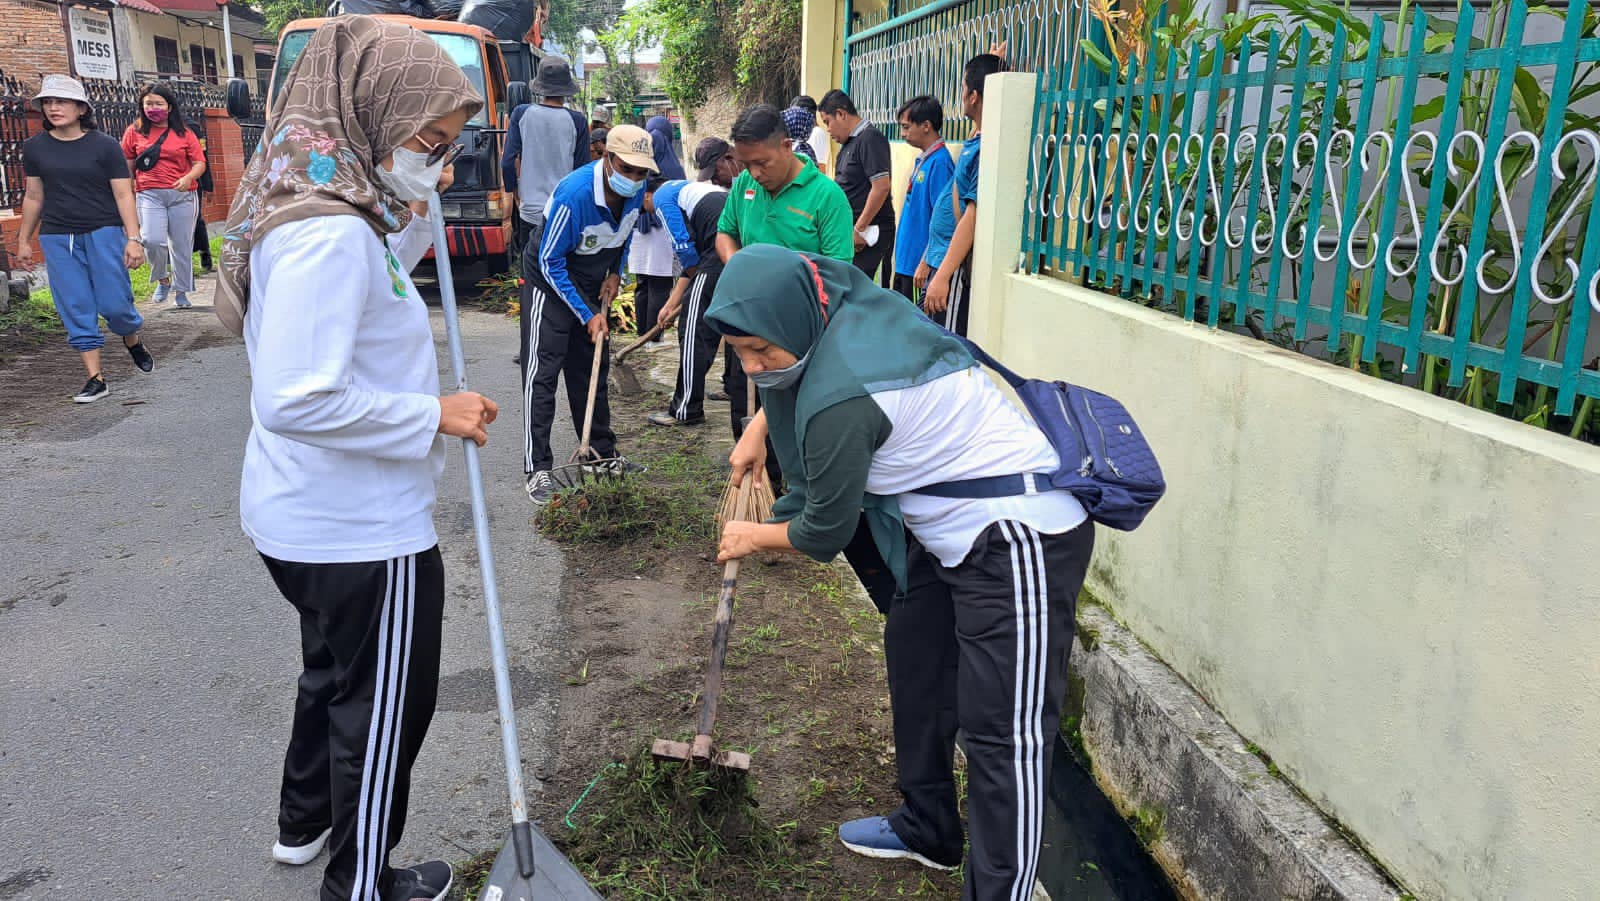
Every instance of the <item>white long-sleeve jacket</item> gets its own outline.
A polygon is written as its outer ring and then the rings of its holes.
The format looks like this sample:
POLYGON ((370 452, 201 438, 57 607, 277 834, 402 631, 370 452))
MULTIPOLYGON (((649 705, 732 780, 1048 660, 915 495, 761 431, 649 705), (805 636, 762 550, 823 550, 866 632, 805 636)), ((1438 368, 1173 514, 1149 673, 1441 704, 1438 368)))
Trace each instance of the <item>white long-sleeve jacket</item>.
POLYGON ((429 223, 418 217, 403 231, 382 241, 364 221, 354 216, 327 216, 281 225, 253 248, 250 304, 244 325, 251 372, 252 428, 245 453, 240 492, 241 525, 261 553, 280 560, 309 563, 370 562, 420 552, 438 543, 433 521, 435 482, 443 469, 444 445, 437 431, 440 416, 437 360, 427 310, 408 273, 432 245, 429 223))

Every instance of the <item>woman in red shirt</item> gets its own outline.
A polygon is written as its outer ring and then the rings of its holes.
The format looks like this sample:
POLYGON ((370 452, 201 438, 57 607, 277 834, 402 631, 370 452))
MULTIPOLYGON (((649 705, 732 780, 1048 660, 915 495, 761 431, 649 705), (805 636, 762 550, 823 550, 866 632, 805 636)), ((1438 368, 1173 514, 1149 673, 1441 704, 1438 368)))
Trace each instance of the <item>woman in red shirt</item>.
POLYGON ((192 306, 188 296, 194 285, 193 261, 195 224, 198 211, 195 183, 206 170, 204 152, 195 133, 186 126, 174 92, 164 84, 146 85, 139 98, 141 117, 125 131, 120 144, 133 169, 142 236, 152 268, 152 279, 159 283, 153 299, 157 303, 166 300, 176 283, 176 304, 180 309, 192 306))

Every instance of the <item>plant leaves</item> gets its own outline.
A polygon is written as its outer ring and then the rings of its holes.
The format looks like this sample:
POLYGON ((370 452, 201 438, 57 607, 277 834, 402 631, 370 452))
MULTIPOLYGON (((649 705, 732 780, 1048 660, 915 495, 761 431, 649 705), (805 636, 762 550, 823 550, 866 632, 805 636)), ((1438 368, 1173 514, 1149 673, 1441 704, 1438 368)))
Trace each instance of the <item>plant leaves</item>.
POLYGON ((1414 107, 1412 113, 1413 123, 1418 124, 1430 121, 1440 117, 1444 111, 1445 103, 1445 95, 1440 95, 1432 100, 1414 107))

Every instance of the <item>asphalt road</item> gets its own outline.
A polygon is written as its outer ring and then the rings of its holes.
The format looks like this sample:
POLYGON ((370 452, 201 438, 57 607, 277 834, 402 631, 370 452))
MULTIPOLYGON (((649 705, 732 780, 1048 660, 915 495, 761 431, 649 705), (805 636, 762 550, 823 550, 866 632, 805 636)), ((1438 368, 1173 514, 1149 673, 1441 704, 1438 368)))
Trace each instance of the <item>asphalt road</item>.
MULTIPOLYGON (((277 785, 298 670, 297 625, 237 523, 238 474, 248 424, 248 378, 243 344, 225 340, 209 312, 176 313, 167 309, 153 317, 191 316, 201 339, 181 358, 161 357, 152 376, 117 378, 112 398, 84 408, 67 404, 22 434, 0 436, 0 899, 290 899, 315 897, 323 860, 297 870, 272 863, 277 785)), ((409 823, 394 863, 430 857, 454 860, 499 844, 507 815, 483 611, 460 448, 454 446, 437 512, 448 582, 439 708, 414 774, 409 823)), ((538 791, 537 773, 553 771, 556 688, 566 670, 558 602, 563 570, 559 551, 536 536, 521 480, 515 325, 501 317, 467 313, 463 326, 472 385, 503 404, 484 455, 529 790, 538 791)), ((453 384, 438 310, 434 310, 443 384, 453 384)), ((570 428, 558 424, 558 458, 570 453, 570 428)))

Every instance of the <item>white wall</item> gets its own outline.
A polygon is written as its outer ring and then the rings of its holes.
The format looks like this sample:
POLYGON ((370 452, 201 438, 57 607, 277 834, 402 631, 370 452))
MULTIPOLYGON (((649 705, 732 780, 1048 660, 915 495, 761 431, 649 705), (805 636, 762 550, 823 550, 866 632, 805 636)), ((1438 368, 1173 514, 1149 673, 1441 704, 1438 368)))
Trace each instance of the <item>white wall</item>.
POLYGON ((1128 405, 1160 454, 1171 490, 1145 526, 1132 535, 1101 530, 1090 582, 1093 592, 1417 895, 1443 899, 1600 899, 1600 568, 1600 449, 1048 278, 1016 274, 1033 78, 1003 74, 988 83, 973 336, 1008 364, 1030 375, 1066 378, 1115 395, 1128 405))

